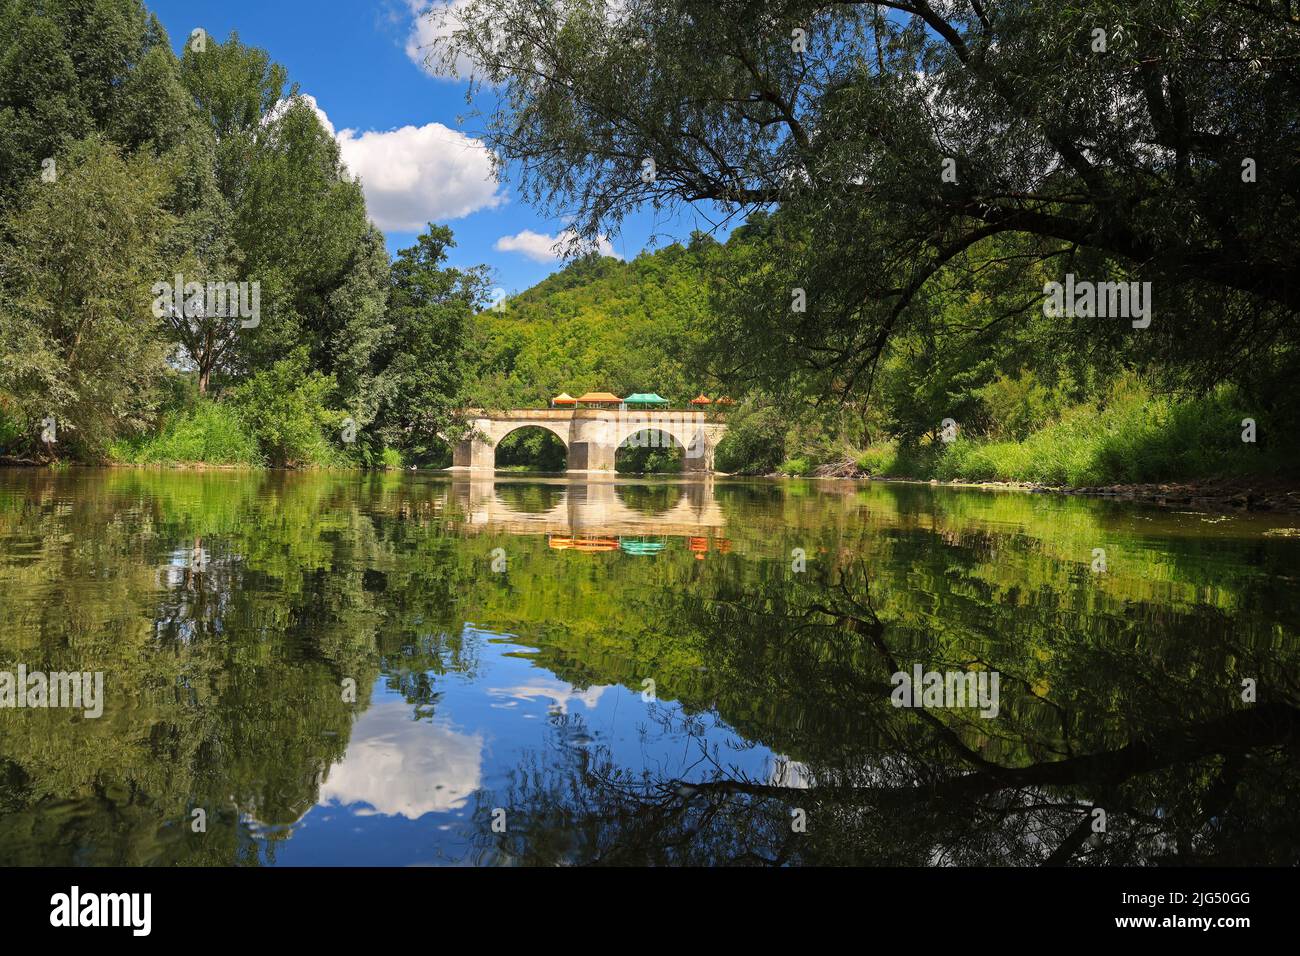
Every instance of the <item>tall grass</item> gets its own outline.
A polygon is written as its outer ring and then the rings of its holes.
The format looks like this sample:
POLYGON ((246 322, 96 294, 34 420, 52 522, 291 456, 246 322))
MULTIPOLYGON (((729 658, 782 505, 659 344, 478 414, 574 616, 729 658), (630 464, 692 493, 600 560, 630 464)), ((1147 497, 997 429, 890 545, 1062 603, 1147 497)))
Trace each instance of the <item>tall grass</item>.
POLYGON ((776 469, 782 474, 796 476, 808 476, 817 465, 812 457, 805 455, 787 459, 776 469))
POLYGON ((991 441, 962 436, 951 442, 913 448, 873 447, 860 455, 859 463, 868 473, 885 476, 977 481, 1001 480, 1077 486, 1296 473, 1300 461, 1294 441, 1282 428, 1275 431, 1231 389, 1224 387, 1204 397, 1179 399, 1152 393, 1133 381, 1119 384, 1104 401, 1067 408, 1058 420, 1036 430, 1021 441, 991 441), (1259 440, 1255 443, 1242 442, 1242 419, 1258 418, 1259 440))
POLYGON ((155 435, 117 442, 111 447, 110 455, 117 460, 137 464, 167 464, 197 462, 225 465, 262 465, 264 460, 257 441, 248 426, 235 410, 228 405, 208 400, 200 400, 191 408, 170 413, 163 421, 160 431, 155 435))
POLYGON ((0 454, 11 454, 19 451, 26 437, 21 423, 18 418, 7 413, 3 396, 0 396, 0 454))

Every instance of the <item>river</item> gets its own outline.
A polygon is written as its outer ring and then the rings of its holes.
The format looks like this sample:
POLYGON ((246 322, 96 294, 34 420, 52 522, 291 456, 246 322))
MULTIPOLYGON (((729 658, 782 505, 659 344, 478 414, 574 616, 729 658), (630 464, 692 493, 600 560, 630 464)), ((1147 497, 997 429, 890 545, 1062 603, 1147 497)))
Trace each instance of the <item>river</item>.
POLYGON ((1199 513, 1084 498, 876 482, 600 480, 511 476, 472 481, 425 473, 361 474, 81 469, 62 471, 0 471, 0 672, 103 675, 101 712, 0 698, 0 860, 7 864, 783 864, 1292 863, 1300 854, 1300 540, 1295 517, 1199 513), (996 713, 944 698, 899 705, 900 674, 995 676, 996 713))

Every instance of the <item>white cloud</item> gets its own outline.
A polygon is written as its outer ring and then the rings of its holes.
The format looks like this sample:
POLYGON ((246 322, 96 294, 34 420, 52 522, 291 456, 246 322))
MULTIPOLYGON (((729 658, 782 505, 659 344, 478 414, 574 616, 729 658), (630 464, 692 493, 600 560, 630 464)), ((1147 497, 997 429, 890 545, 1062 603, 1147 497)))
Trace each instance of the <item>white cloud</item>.
POLYGON ((409 232, 422 230, 427 223, 454 220, 484 209, 494 208, 507 202, 507 196, 500 191, 493 169, 491 152, 483 142, 441 124, 409 125, 387 131, 337 130, 311 95, 301 94, 339 145, 342 159, 351 173, 360 177, 371 219, 383 230, 409 232))
POLYGON ((580 254, 594 250, 601 255, 617 259, 623 259, 614 249, 608 237, 603 236, 595 243, 579 241, 574 229, 565 229, 554 237, 526 229, 512 236, 503 236, 496 241, 494 247, 497 251, 518 252, 535 261, 544 263, 557 261, 573 251, 580 254))
MULTIPOLYGON (((308 105, 331 136, 335 135, 335 128, 324 111, 319 105, 315 97, 308 94, 298 93, 297 98, 308 105)), ((281 118, 292 102, 292 98, 285 98, 276 103, 263 117, 260 122, 264 129, 281 118)))
POLYGON ((390 131, 358 132, 347 128, 337 134, 342 157, 349 169, 361 178, 371 216, 382 230, 418 231, 428 222, 456 219, 483 209, 494 208, 508 201, 500 191, 493 171, 491 153, 483 142, 436 122, 417 127, 409 125, 390 131))
POLYGON ((465 807, 470 796, 481 786, 482 736, 458 733, 445 726, 411 719, 410 708, 403 700, 376 703, 357 719, 344 760, 330 769, 320 791, 320 803, 354 807, 353 812, 361 812, 356 805, 369 806, 374 813, 416 819, 428 813, 452 811, 465 807))
POLYGON ((455 62, 455 77, 433 67, 426 61, 433 42, 436 38, 450 35, 454 27, 457 9, 465 7, 467 0, 405 0, 413 19, 405 47, 408 58, 428 74, 441 79, 453 79, 469 77, 474 71, 474 62, 463 55, 458 55, 455 62))
POLYGON ((568 714, 571 701, 579 701, 589 710, 594 710, 606 688, 602 686, 589 687, 586 691, 578 692, 571 684, 545 678, 534 678, 529 683, 509 688, 489 688, 488 693, 495 696, 502 696, 517 701, 531 702, 541 699, 551 700, 548 710, 554 713, 568 714))

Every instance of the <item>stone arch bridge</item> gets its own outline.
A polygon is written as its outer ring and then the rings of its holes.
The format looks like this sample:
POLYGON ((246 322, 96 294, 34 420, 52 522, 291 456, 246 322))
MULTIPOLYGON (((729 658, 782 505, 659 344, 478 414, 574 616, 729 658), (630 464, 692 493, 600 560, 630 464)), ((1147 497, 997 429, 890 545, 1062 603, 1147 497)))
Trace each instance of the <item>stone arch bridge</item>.
POLYGON ((713 471, 716 446, 726 431, 726 425, 701 411, 628 410, 621 408, 536 409, 496 411, 468 410, 465 417, 474 430, 469 438, 458 443, 453 450, 453 471, 491 472, 495 467, 495 450, 500 441, 519 428, 540 427, 553 433, 564 443, 567 453, 567 471, 574 473, 614 473, 616 450, 631 438, 631 444, 652 445, 659 441, 666 445, 673 444, 658 437, 666 434, 684 449, 683 471, 687 474, 707 474, 713 471))

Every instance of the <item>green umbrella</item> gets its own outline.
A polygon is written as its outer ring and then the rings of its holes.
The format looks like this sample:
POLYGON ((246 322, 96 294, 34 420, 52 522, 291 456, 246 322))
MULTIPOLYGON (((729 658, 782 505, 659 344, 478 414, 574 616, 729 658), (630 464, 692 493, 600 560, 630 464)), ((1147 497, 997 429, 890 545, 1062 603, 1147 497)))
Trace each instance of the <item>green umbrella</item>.
POLYGON ((637 393, 624 398, 624 403, 630 405, 658 405, 665 406, 669 404, 668 400, 663 398, 655 393, 637 393))

